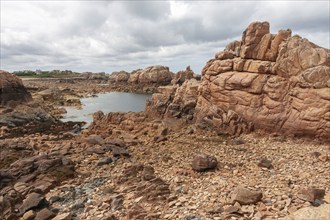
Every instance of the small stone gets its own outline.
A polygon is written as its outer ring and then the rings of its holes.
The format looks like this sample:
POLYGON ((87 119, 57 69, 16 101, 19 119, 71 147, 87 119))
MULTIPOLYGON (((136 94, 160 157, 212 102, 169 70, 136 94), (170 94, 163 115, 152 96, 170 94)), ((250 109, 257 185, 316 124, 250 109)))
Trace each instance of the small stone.
POLYGON ((231 199, 233 203, 236 202, 240 203, 241 205, 245 205, 254 204, 261 200, 262 196, 262 192, 258 191, 254 191, 244 188, 240 187, 236 189, 232 195, 231 199))
POLYGON ((215 214, 222 213, 224 211, 223 206, 219 205, 215 205, 215 206, 207 210, 207 212, 211 214, 215 214))
POLYGON ((111 149, 112 153, 114 157, 118 157, 122 156, 129 157, 130 155, 128 151, 122 147, 114 146, 112 146, 111 149))
POLYGON ((89 136, 85 139, 87 143, 95 145, 103 145, 104 143, 104 139, 101 137, 97 135, 91 135, 89 136))
POLYGON ((35 220, 47 220, 52 218, 56 216, 56 214, 49 210, 50 209, 45 208, 43 209, 37 213, 36 218, 35 216, 35 220))
POLYGON ((204 154, 200 153, 202 154, 196 154, 193 159, 192 163, 191 167, 192 165, 193 170, 198 171, 203 171, 216 168, 218 163, 216 158, 214 156, 206 155, 208 154, 204 154))
POLYGON ((319 155, 319 160, 323 162, 325 162, 329 160, 329 157, 327 153, 321 153, 320 157, 319 155))
POLYGON ((72 218, 71 214, 69 213, 65 213, 58 215, 54 218, 51 220, 71 220, 72 218))
POLYGON ((33 210, 31 210, 27 212, 23 215, 22 220, 33 220, 35 218, 36 214, 33 210))
POLYGON ((259 167, 265 168, 269 169, 273 167, 272 164, 273 163, 269 160, 265 158, 264 158, 260 160, 258 164, 259 167))
POLYGON ((229 214, 236 213, 240 210, 240 208, 236 206, 230 206, 226 208, 225 207, 224 212, 225 212, 229 214))
POLYGON ((112 163, 113 162, 112 158, 108 158, 110 157, 106 158, 102 158, 98 161, 97 166, 101 166, 112 163))

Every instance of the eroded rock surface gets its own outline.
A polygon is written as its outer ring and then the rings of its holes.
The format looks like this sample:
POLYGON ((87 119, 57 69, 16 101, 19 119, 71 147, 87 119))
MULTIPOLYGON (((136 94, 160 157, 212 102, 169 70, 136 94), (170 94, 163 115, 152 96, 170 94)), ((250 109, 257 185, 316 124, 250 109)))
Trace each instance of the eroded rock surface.
POLYGON ((9 103, 7 102, 16 102, 20 103, 30 101, 32 100, 31 95, 25 88, 23 85, 22 80, 21 80, 17 77, 5 71, 0 70, 0 105, 5 105, 9 103))
POLYGON ((305 135, 326 137, 330 130, 329 110, 330 106, 330 53, 329 49, 322 48, 298 36, 291 37, 291 30, 281 30, 276 34, 269 34, 269 22, 254 22, 244 31, 241 43, 235 42, 227 46, 225 50, 217 54, 215 59, 210 60, 202 70, 202 83, 199 88, 199 94, 196 114, 199 121, 207 121, 216 128, 222 129, 228 115, 233 111, 236 118, 234 125, 236 132, 248 131, 252 126, 245 126, 247 122, 253 124, 255 128, 281 132, 288 134, 305 135))
POLYGON ((217 53, 214 58, 207 62, 202 71, 202 80, 198 85, 190 86, 191 82, 184 83, 181 87, 175 86, 161 90, 153 98, 147 109, 152 116, 162 114, 166 117, 183 117, 188 106, 189 111, 193 113, 189 118, 193 117, 195 122, 203 127, 209 127, 223 133, 234 135, 258 129, 289 135, 317 137, 327 139, 330 132, 330 50, 318 46, 299 36, 291 36, 291 30, 281 30, 276 34, 269 33, 269 22, 252 22, 244 32, 241 41, 235 41, 229 44, 224 51, 217 53), (193 93, 188 92, 195 88, 193 93), (187 92, 193 96, 188 97, 187 92))

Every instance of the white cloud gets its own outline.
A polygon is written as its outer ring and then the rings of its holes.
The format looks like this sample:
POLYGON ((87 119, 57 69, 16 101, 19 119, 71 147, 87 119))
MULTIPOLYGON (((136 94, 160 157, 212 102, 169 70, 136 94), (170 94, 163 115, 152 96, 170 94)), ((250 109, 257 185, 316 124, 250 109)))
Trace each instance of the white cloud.
POLYGON ((252 2, 206 1, 170 1, 26 1, 1 1, 1 68, 11 71, 21 69, 71 69, 77 71, 102 71, 111 72, 117 70, 131 70, 157 64, 167 65, 175 72, 190 65, 197 73, 213 55, 231 41, 241 39, 241 34, 249 23, 256 20, 262 21, 267 20, 271 22, 271 32, 275 33, 280 29, 292 28, 293 34, 298 34, 309 39, 319 45, 330 48, 329 29, 329 1, 323 1, 256 1, 252 2))

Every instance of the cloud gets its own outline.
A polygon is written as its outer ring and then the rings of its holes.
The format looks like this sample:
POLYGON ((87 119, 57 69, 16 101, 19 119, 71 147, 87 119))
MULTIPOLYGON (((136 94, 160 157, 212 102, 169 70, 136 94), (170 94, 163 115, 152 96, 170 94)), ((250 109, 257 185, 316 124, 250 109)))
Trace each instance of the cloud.
POLYGON ((216 52, 224 48, 226 44, 234 40, 240 40, 242 33, 249 23, 256 20, 269 21, 271 25, 271 30, 274 34, 280 29, 292 28, 293 33, 307 38, 321 46, 329 48, 329 25, 329 1, 253 1, 249 2, 209 1, 73 1, 1 1, 1 69, 12 71, 22 69, 71 69, 75 71, 101 71, 110 72, 124 69, 129 71, 135 69, 157 64, 168 65, 173 72, 183 69, 189 64, 197 74, 209 59, 213 57, 216 52))

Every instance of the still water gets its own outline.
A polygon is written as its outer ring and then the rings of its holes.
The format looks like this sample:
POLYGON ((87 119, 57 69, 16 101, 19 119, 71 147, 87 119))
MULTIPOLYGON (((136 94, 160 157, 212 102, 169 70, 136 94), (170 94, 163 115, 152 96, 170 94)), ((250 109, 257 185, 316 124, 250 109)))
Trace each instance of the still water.
POLYGON ((63 117, 62 121, 84 121, 88 124, 92 123, 93 118, 92 117, 93 113, 101 110, 105 113, 112 112, 136 112, 145 111, 146 99, 151 98, 152 94, 138 94, 134 93, 114 92, 110 92, 112 93, 98 94, 97 97, 83 98, 81 100, 82 106, 81 110, 73 107, 65 107, 67 112, 63 117))

